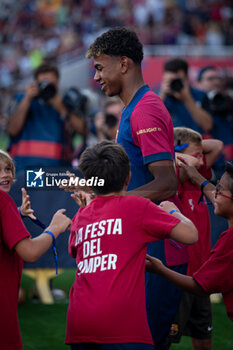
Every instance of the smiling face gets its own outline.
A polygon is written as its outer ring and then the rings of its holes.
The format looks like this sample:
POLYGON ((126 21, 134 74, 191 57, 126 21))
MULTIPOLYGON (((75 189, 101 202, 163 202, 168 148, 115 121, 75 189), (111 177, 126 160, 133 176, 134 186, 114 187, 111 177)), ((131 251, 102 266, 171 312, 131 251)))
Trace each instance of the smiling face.
POLYGON ((232 180, 228 173, 225 172, 221 178, 219 182, 216 187, 215 195, 214 208, 215 208, 214 212, 215 214, 225 218, 228 219, 233 216, 233 197, 232 193, 230 189, 232 185, 232 180))
POLYGON ((12 169, 8 161, 1 159, 0 162, 0 189, 6 192, 9 192, 14 179, 14 175, 13 174, 12 169))
POLYGON ((120 95, 122 89, 121 74, 121 66, 122 68, 121 62, 121 58, 117 57, 109 56, 110 55, 101 54, 100 56, 96 57, 94 57, 94 66, 96 70, 95 74, 94 79, 97 82, 101 85, 101 90, 108 96, 113 96, 120 95))
POLYGON ((198 159, 198 165, 197 163, 196 168, 199 169, 203 164, 203 148, 201 144, 197 144, 192 142, 189 142, 189 146, 184 150, 184 153, 192 156, 198 159))

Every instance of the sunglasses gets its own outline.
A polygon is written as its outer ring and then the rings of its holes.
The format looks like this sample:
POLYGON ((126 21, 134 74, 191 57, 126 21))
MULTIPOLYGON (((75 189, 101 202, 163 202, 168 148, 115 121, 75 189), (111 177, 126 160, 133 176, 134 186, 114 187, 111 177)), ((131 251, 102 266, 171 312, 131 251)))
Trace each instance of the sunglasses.
POLYGON ((219 183, 218 181, 215 189, 215 198, 220 195, 220 196, 233 200, 233 197, 229 196, 226 195, 221 192, 222 191, 224 190, 219 183))

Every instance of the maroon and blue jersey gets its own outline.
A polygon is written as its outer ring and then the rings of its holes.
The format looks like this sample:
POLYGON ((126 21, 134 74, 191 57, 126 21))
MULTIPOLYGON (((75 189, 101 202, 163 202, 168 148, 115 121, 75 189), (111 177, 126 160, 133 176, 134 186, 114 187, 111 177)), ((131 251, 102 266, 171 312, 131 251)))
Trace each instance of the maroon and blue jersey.
POLYGON ((169 160, 173 160, 174 154, 173 150, 174 146, 173 125, 169 114, 159 97, 154 93, 150 89, 146 84, 143 87, 139 89, 127 107, 123 109, 117 137, 117 142, 123 146, 129 157, 130 161, 132 175, 128 190, 131 190, 141 186, 153 180, 153 176, 148 169, 146 165, 154 161, 169 160))

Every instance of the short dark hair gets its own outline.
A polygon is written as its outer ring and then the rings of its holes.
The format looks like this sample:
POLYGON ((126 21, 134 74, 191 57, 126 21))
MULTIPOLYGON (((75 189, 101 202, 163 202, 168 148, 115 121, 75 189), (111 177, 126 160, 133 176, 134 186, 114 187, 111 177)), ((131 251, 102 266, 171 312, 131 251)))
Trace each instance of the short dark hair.
POLYGON ((185 72, 186 75, 188 75, 188 62, 181 58, 173 58, 165 62, 164 67, 164 71, 168 71, 176 73, 181 70, 185 72))
POLYGON ((104 180, 104 186, 93 186, 92 189, 96 195, 107 194, 113 192, 119 192, 123 189, 126 179, 129 174, 130 170, 130 165, 128 156, 122 146, 111 141, 103 141, 91 147, 87 148, 81 155, 80 160, 79 167, 85 178, 87 180, 93 177, 97 177, 104 180))
POLYGON ((213 65, 209 65, 204 67, 199 71, 197 78, 198 81, 201 81, 203 77, 203 75, 206 71, 211 70, 217 71, 215 70, 217 70, 216 67, 212 66, 213 65))
POLYGON ((38 75, 45 73, 50 73, 50 72, 54 73, 57 77, 59 80, 59 71, 57 67, 57 66, 54 65, 49 63, 43 63, 35 69, 34 74, 34 78, 37 79, 38 75))
POLYGON ((86 54, 87 59, 88 58, 101 56, 99 55, 104 54, 111 56, 115 56, 120 57, 125 56, 133 60, 133 63, 140 64, 143 58, 143 47, 137 36, 135 32, 127 28, 123 27, 115 27, 104 33, 98 37, 96 39, 89 48, 86 54))
POLYGON ((231 162, 226 162, 225 167, 225 171, 229 176, 231 179, 230 190, 233 198, 233 163, 231 162))

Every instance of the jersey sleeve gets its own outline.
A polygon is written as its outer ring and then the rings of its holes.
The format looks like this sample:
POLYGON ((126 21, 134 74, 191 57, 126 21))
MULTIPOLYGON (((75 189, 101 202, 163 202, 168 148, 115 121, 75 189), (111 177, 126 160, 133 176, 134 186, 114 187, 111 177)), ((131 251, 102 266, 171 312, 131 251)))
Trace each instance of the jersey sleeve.
MULTIPOLYGON (((169 133, 167 129, 167 125, 163 121, 161 117, 160 118, 156 116, 156 111, 148 105, 146 111, 140 108, 136 108, 133 112, 131 118, 131 126, 132 136, 135 143, 141 150, 143 157, 144 164, 148 164, 155 161, 166 160, 173 160, 173 155, 169 139, 169 133)), ((157 113, 161 116, 162 111, 158 109, 157 113)))
POLYGON ((198 271, 194 273, 193 277, 204 290, 206 292, 209 294, 214 293, 224 293, 228 292, 233 289, 233 274, 230 272, 233 271, 233 257, 232 253, 233 249, 233 240, 228 240, 226 245, 216 248, 214 248, 211 252, 210 258, 202 265, 198 271))
POLYGON ((3 239, 4 242, 9 249, 12 250, 17 243, 24 239, 28 237, 31 237, 29 233, 23 223, 21 217, 15 204, 13 201, 9 200, 4 203, 1 208, 0 220, 3 239))
POLYGON ((142 222, 143 230, 145 234, 144 237, 144 242, 148 243, 155 241, 162 240, 169 237, 172 230, 180 221, 179 219, 171 215, 160 208, 155 204, 149 201, 148 200, 144 213, 142 222))

